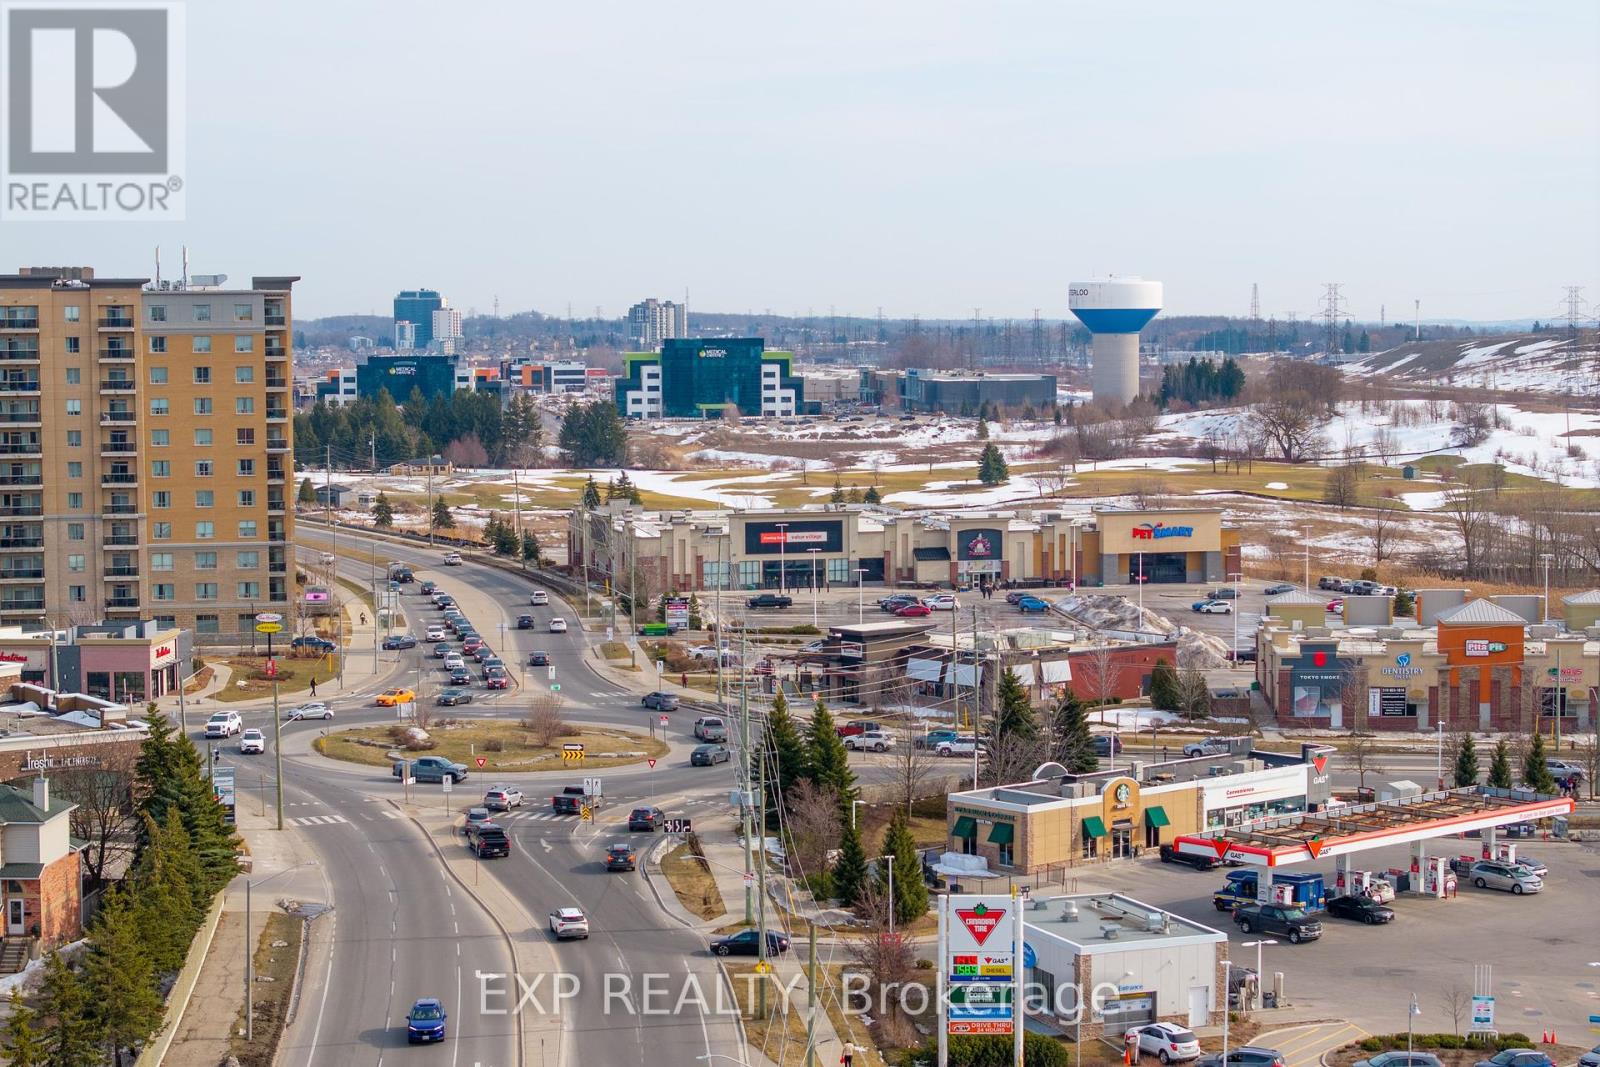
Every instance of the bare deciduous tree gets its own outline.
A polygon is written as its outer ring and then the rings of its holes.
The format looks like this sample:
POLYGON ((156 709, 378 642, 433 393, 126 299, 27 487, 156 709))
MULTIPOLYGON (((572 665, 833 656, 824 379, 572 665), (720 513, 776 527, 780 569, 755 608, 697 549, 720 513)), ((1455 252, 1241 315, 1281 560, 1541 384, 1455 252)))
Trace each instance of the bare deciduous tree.
POLYGON ((1391 429, 1386 427, 1375 430, 1370 439, 1370 446, 1373 454, 1377 456, 1384 466, 1390 466, 1393 458, 1399 451, 1400 445, 1398 435, 1391 429))
POLYGON ((55 786, 67 800, 76 805, 68 817, 72 836, 87 843, 81 853, 85 873, 95 887, 119 877, 136 844, 139 818, 131 792, 137 751, 112 750, 113 746, 100 746, 107 753, 96 766, 68 768, 54 772, 55 786))
POLYGON ((785 823, 790 850, 791 873, 798 877, 814 878, 828 869, 828 851, 838 844, 843 830, 838 792, 830 786, 820 788, 810 780, 799 780, 784 797, 785 823))
POLYGON ((1463 571, 1463 577, 1477 577, 1482 545, 1492 517, 1482 478, 1475 475, 1470 475, 1445 491, 1442 512, 1446 516, 1461 544, 1463 571))
POLYGON ((909 818, 912 807, 920 792, 922 783, 932 769, 936 759, 931 748, 918 748, 909 737, 891 749, 892 780, 897 804, 903 805, 909 818))
POLYGON ((1344 511, 1358 504, 1365 472, 1364 464, 1350 463, 1330 469, 1325 483, 1323 501, 1344 511))
POLYGON ((1453 983, 1441 993, 1441 1000, 1446 1013, 1452 1020, 1452 1033, 1459 1035, 1461 1031, 1461 1024, 1471 1003, 1471 993, 1459 983, 1453 983))
POLYGON ((1361 789, 1366 789, 1365 780, 1367 775, 1385 773, 1380 759, 1381 751, 1372 735, 1360 734, 1353 736, 1345 753, 1351 765, 1358 775, 1358 784, 1361 789))
POLYGON ((567 726, 563 709, 563 699, 559 694, 545 693, 534 697, 528 714, 523 724, 533 735, 538 745, 548 748, 554 747, 560 737, 564 736, 567 726))
POLYGON ((880 1046, 912 1044, 919 1040, 913 1021, 898 1007, 900 997, 876 995, 897 985, 914 980, 916 974, 914 947, 906 937, 888 935, 888 919, 892 903, 883 884, 870 878, 863 888, 856 910, 869 930, 869 936, 849 939, 848 953, 855 966, 866 974, 870 980, 872 1003, 883 1002, 890 1006, 887 1014, 876 1019, 880 1046))
POLYGON ((1368 536, 1372 544, 1373 562, 1375 568, 1381 565, 1392 553, 1392 545, 1401 521, 1398 506, 1389 500, 1379 500, 1374 503, 1366 524, 1368 536))
POLYGON ((1186 719, 1193 720, 1207 718, 1211 712, 1211 698, 1208 684, 1203 672, 1191 667, 1180 671, 1178 679, 1179 714, 1186 719))

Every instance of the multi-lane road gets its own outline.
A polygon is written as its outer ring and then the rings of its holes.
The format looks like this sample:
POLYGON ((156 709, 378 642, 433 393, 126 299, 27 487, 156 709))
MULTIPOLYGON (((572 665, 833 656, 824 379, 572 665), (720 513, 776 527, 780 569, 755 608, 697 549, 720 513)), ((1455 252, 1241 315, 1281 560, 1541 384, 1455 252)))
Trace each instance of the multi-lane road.
MULTIPOLYGON (((664 736, 672 748, 653 770, 641 765, 602 772, 606 803, 593 823, 551 816, 546 797, 576 777, 562 772, 470 778, 446 798, 437 786, 414 786, 427 815, 402 805, 403 787, 383 770, 337 764, 312 753, 311 742, 322 729, 387 721, 394 712, 372 707, 372 696, 388 683, 411 684, 421 669, 426 700, 437 690, 436 663, 419 649, 379 653, 381 674, 340 692, 331 682, 320 689, 336 719, 285 724, 283 745, 286 815, 314 848, 334 910, 317 920, 297 1019, 284 1040, 283 1062, 298 1067, 326 1064, 440 1063, 558 1067, 581 1063, 687 1065, 712 1054, 739 1056, 742 1046, 738 1021, 727 1010, 720 971, 701 938, 660 909, 642 872, 607 874, 601 861, 606 843, 625 838, 644 849, 653 842, 626 832, 626 815, 637 804, 653 803, 676 815, 707 816, 724 809, 734 781, 731 767, 689 768, 692 714, 676 713, 664 736), (451 875, 427 831, 448 807, 456 813, 480 800, 483 788, 503 780, 526 791, 529 806, 501 819, 513 840, 512 856, 475 868, 520 907, 514 920, 487 912, 470 885, 451 875), (450 1012, 445 1049, 407 1048, 404 1015, 419 996, 439 996, 450 1012), (568 904, 583 907, 593 928, 590 940, 556 944, 542 925, 548 912, 568 904), (519 1035, 518 1003, 550 1023, 519 1035), (575 995, 555 1001, 557 982, 575 995)), ((383 559, 404 562, 445 589, 509 664, 524 664, 535 649, 549 653, 568 719, 649 729, 656 715, 592 671, 576 613, 552 593, 549 607, 530 606, 531 580, 489 566, 442 566, 442 552, 385 543, 383 559), (573 626, 567 634, 548 632, 548 620, 559 614, 573 626), (518 631, 515 617, 534 613, 538 628, 518 631)), ((476 692, 476 703, 451 710, 453 716, 511 714, 552 681, 541 668, 505 695, 476 692)), ((400 599, 414 634, 438 615, 412 584, 400 599)), ((367 585, 370 563, 340 559, 340 574, 367 585)), ((234 755, 225 757, 271 782, 270 761, 234 755)), ((302 528, 302 549, 319 553, 332 546, 320 530, 302 528)), ((271 732, 270 712, 252 712, 244 719, 271 732)))

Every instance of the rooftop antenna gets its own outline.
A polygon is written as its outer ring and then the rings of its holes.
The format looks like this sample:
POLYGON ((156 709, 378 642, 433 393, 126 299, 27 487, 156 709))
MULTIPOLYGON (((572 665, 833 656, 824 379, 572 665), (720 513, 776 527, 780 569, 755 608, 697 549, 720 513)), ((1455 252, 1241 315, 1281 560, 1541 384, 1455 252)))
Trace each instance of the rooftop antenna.
POLYGON ((189 279, 189 264, 186 243, 181 246, 181 255, 182 259, 180 288, 187 290, 189 279))
POLYGON ((1249 317, 1252 322, 1259 321, 1260 317, 1259 288, 1258 283, 1252 283, 1251 291, 1250 312, 1249 317))
POLYGON ((159 290, 161 281, 161 254, 159 244, 155 249, 155 287, 159 290))

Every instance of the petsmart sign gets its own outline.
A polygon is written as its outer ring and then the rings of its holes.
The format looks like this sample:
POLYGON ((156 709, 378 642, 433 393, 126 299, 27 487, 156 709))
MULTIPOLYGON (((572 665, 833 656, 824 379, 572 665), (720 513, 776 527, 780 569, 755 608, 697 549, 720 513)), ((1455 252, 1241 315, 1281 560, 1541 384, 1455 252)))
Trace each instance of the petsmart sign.
POLYGON ((940 1006, 945 1018, 945 1033, 957 1035, 1013 1035, 1016 1031, 1015 1007, 1021 970, 1016 966, 1020 908, 1017 900, 1009 896, 987 895, 954 895, 941 898, 939 955, 943 990, 940 1006))

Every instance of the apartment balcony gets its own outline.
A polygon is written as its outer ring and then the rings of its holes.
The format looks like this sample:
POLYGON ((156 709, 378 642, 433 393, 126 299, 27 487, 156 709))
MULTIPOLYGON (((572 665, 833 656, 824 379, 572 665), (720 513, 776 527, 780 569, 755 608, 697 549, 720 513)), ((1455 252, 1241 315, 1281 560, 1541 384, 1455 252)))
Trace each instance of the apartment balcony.
POLYGON ((285 422, 289 416, 288 407, 268 406, 265 411, 265 416, 268 422, 285 422))
POLYGON ((277 562, 269 562, 268 567, 269 574, 287 574, 287 563, 279 561, 277 562))
POLYGON ((264 322, 266 327, 271 328, 283 328, 287 326, 287 316, 282 313, 267 312, 264 316, 264 322))
POLYGON ((42 612, 44 608, 44 599, 42 594, 35 598, 22 598, 0 599, 0 614, 8 614, 25 613, 36 614, 42 612))
POLYGON ((102 412, 100 420, 103 425, 133 425, 136 421, 136 414, 133 410, 113 410, 102 412))
POLYGON ((109 330, 133 329, 136 324, 131 312, 123 312, 111 311, 102 314, 97 321, 98 329, 109 330))
POLYGON ((138 447, 135 442, 126 440, 114 440, 101 443, 100 454, 106 456, 136 455, 138 447))
POLYGON ((41 390, 40 381, 36 379, 17 378, 19 379, 0 379, 0 393, 9 394, 30 394, 37 395, 41 390))
POLYGON ((289 379, 284 376, 276 376, 268 375, 265 380, 266 388, 270 390, 286 390, 289 386, 289 379))
POLYGON ((43 511, 42 504, 24 503, 0 503, 0 516, 16 518, 42 518, 43 511))
POLYGON ((266 441, 266 449, 269 453, 280 452, 289 452, 291 447, 286 438, 274 437, 269 436, 266 441))
POLYGON ((43 481, 42 472, 29 474, 6 474, 0 475, 0 487, 42 487, 43 481))
POLYGON ((117 472, 105 472, 101 474, 101 483, 102 487, 129 486, 138 484, 139 477, 136 472, 117 472))
POLYGON ((38 331, 40 319, 36 313, 31 315, 12 315, 0 316, 0 332, 38 331))
POLYGON ((0 410, 0 423, 15 425, 42 425, 42 417, 40 411, 36 409, 30 410, 0 410))
POLYGON ((287 542, 285 526, 280 522, 269 523, 267 538, 269 542, 282 543, 287 542))
POLYGON ((136 610, 140 608, 140 598, 136 596, 123 596, 119 597, 107 597, 104 602, 107 609, 116 611, 131 610, 136 610))
POLYGON ((42 458, 42 443, 37 441, 18 443, 14 442, 6 443, 0 443, 0 455, 24 457, 42 458))
MULTIPOLYGON (((108 547, 126 548, 137 547, 140 542, 137 532, 115 531, 106 535, 102 539, 102 544, 108 547)), ((0 547, 6 547, 1 542, 0 547)))
POLYGON ((10 534, 0 535, 0 549, 38 549, 43 547, 44 543, 42 531, 38 533, 22 534, 10 534))
POLYGON ((280 514, 286 511, 286 502, 284 498, 268 496, 266 506, 268 513, 276 513, 280 514))
POLYGON ((26 345, 0 344, 0 361, 13 362, 27 362, 36 363, 40 361, 38 344, 26 345))
POLYGON ((107 579, 122 579, 137 578, 141 572, 138 564, 127 564, 125 565, 112 565, 105 567, 103 576, 107 579))
POLYGON ((0 582, 23 581, 41 581, 44 577, 44 570, 42 566, 33 568, 18 568, 0 569, 0 582))
POLYGON ((137 384, 132 378, 113 377, 100 381, 100 392, 105 393, 130 393, 136 391, 137 384))
MULTIPOLYGON (((113 502, 103 505, 102 514, 113 515, 131 515, 140 513, 138 503, 130 502, 113 502)), ((6 513, 0 507, 0 516, 6 513)))
POLYGON ((265 347, 264 354, 267 359, 272 360, 284 360, 288 358, 288 349, 283 346, 269 345, 265 347))
POLYGON ((285 469, 282 466, 272 465, 268 465, 266 472, 266 478, 269 484, 285 482, 286 477, 285 469))
POLYGON ((134 349, 125 347, 113 347, 98 350, 98 359, 102 362, 122 362, 133 363, 136 357, 134 349))

